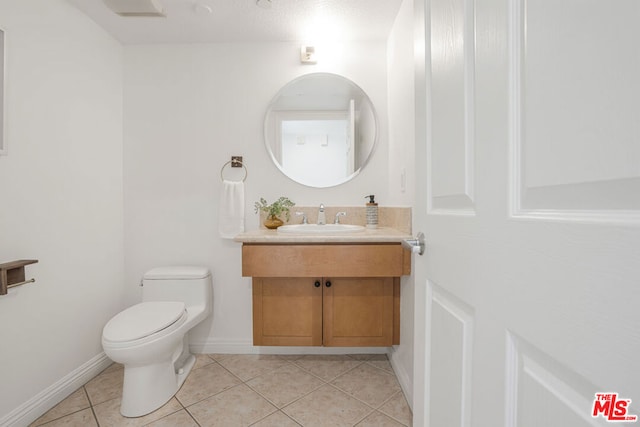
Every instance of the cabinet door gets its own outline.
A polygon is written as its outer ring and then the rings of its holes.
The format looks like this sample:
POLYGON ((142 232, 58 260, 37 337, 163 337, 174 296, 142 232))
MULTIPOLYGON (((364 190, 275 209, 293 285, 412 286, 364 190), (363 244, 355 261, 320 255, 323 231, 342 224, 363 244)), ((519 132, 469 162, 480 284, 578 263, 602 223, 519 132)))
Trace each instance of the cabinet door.
POLYGON ((393 341, 393 278, 338 278, 325 280, 322 287, 324 300, 323 308, 324 346, 391 346, 393 341))
POLYGON ((316 282, 322 283, 321 279, 305 278, 253 278, 253 339, 254 345, 272 346, 322 346, 322 286, 316 286, 316 282))

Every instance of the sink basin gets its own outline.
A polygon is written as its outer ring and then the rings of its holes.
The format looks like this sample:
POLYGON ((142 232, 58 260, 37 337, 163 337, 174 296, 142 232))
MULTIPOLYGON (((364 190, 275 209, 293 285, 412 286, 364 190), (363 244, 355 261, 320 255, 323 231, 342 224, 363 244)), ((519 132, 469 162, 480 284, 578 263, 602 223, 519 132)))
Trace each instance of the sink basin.
POLYGON ((365 227, 357 225, 343 224, 327 224, 323 225, 313 224, 295 224, 291 225, 287 225, 281 226, 276 230, 280 233, 293 234, 309 234, 313 235, 320 234, 345 234, 361 232, 365 230, 365 227))

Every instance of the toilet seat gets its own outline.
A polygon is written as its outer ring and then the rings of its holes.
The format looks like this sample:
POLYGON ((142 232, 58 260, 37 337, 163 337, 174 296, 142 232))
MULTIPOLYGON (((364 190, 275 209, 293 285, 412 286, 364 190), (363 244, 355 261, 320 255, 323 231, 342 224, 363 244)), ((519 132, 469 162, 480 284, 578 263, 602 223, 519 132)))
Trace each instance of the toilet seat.
POLYGON ((184 302, 170 301, 154 301, 140 303, 126 309, 115 316, 105 325, 103 332, 103 340, 116 344, 128 343, 141 340, 152 335, 157 334, 162 331, 168 332, 181 325, 186 319, 187 315, 184 302))

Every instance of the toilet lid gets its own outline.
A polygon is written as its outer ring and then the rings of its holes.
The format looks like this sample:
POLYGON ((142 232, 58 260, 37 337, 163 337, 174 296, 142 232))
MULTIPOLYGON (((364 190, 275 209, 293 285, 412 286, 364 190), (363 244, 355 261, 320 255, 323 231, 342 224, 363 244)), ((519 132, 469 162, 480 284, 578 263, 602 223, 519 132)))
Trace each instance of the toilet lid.
POLYGON ((185 304, 182 302, 168 301, 154 301, 141 303, 128 308, 118 314, 108 322, 103 331, 103 336, 106 340, 114 342, 122 342, 131 341, 146 337, 170 326, 183 316, 185 312, 185 304))

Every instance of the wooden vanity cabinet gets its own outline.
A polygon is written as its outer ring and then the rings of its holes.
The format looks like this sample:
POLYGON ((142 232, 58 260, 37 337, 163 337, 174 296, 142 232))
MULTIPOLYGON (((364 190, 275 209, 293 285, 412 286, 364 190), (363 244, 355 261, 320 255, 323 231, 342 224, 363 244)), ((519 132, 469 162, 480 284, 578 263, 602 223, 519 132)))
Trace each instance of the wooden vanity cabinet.
POLYGON ((243 244, 243 276, 253 276, 253 345, 275 346, 389 346, 399 343, 399 332, 400 276, 410 273, 410 253, 397 244, 348 244, 297 245, 243 244))

